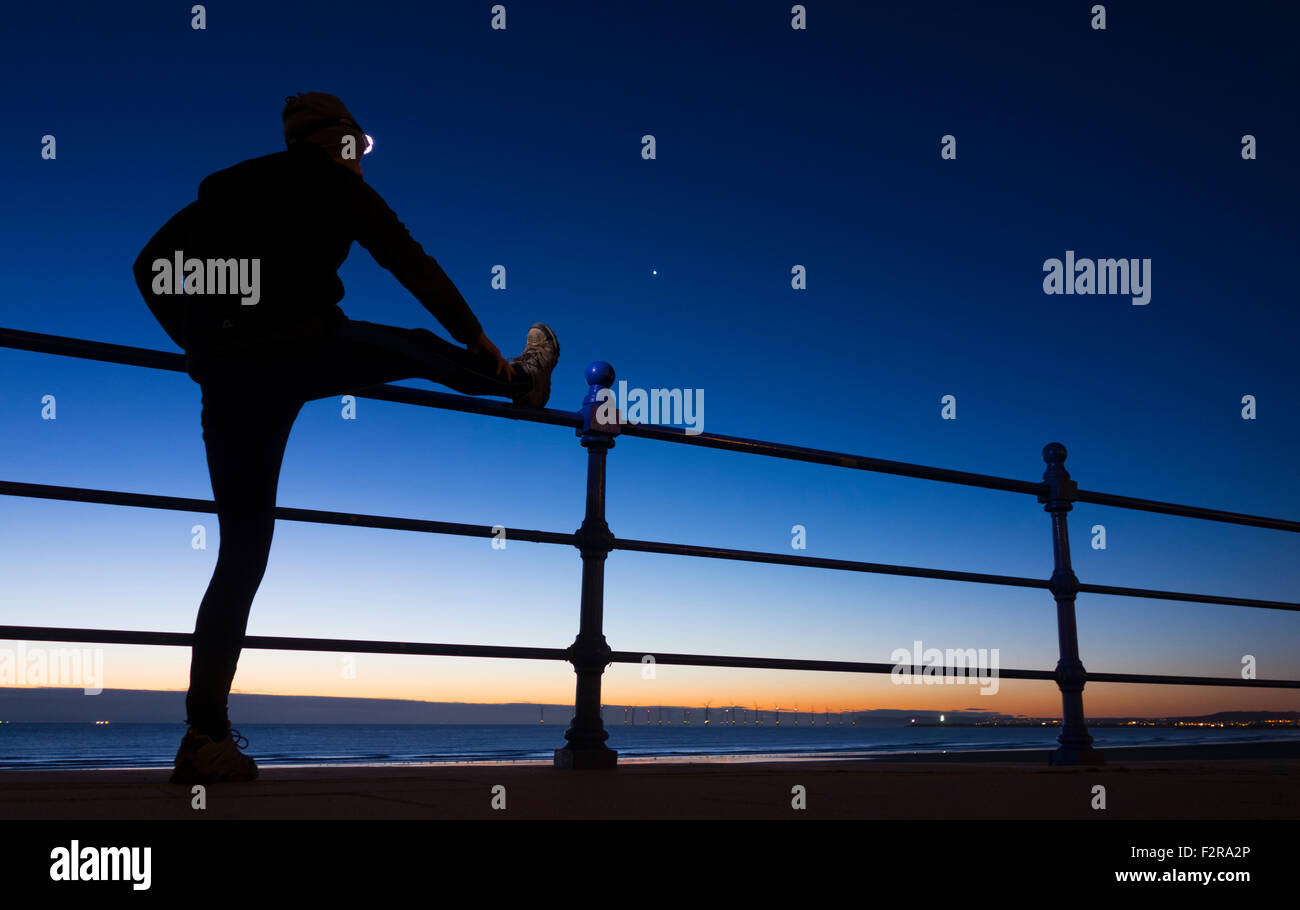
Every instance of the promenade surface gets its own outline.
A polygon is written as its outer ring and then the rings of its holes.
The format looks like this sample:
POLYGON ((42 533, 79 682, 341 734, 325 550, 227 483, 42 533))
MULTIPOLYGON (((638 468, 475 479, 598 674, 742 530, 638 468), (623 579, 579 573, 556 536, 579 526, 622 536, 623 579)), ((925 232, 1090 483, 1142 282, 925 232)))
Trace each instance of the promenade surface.
POLYGON ((1043 752, 959 753, 942 756, 892 756, 884 760, 741 761, 716 758, 685 761, 635 761, 604 771, 560 771, 547 764, 265 767, 257 782, 208 786, 205 810, 193 809, 190 788, 166 783, 168 770, 0 771, 0 819, 781 819, 1241 819, 1300 818, 1300 742, 1222 746, 1113 749, 1099 767, 1050 767, 1043 752), (1095 786, 1105 786, 1106 809, 1093 809, 1095 786), (493 809, 494 787, 504 786, 505 809, 493 809), (793 809, 795 787, 803 787, 807 808, 793 809))

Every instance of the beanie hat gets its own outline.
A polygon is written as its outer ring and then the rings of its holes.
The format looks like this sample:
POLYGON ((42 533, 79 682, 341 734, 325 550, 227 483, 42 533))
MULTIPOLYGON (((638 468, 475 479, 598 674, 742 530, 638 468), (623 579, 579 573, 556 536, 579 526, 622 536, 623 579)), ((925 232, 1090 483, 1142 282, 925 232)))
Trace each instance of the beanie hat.
POLYGON ((363 154, 367 147, 367 138, 364 131, 339 98, 326 93, 310 92, 285 97, 286 102, 281 115, 286 146, 292 146, 305 140, 329 149, 340 149, 344 136, 352 135, 358 143, 358 154, 363 154))

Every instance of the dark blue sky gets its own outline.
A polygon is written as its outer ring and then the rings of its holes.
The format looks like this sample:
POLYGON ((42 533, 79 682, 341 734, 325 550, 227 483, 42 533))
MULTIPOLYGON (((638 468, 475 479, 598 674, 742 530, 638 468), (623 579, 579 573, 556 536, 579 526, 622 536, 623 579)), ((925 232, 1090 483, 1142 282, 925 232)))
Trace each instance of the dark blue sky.
MULTIPOLYGON (((0 134, 4 292, 0 323, 16 328, 174 350, 134 290, 129 265, 152 232, 216 169, 282 148, 278 114, 286 93, 336 92, 377 141, 365 175, 454 280, 504 353, 516 353, 532 320, 550 322, 564 344, 551 406, 577 407, 587 361, 607 359, 632 386, 705 390, 705 429, 1029 479, 1041 476, 1040 447, 1060 439, 1081 487, 1289 518, 1299 515, 1296 354, 1296 12, 1290 4, 1109 4, 1107 31, 1090 29, 1089 3, 809 4, 807 31, 789 29, 789 3, 508 3, 507 31, 490 30, 490 3, 208 3, 208 29, 191 30, 187 4, 25 4, 6 11, 0 68, 9 105, 0 134), (1042 293, 1044 259, 1077 256, 1152 259, 1152 301, 1042 293), (508 267, 508 291, 489 288, 493 265, 508 267), (956 396, 958 420, 940 420, 940 397, 956 396), (790 289, 792 265, 808 268, 808 290, 790 289), (940 160, 942 135, 957 137, 957 160, 940 160), (1242 395, 1257 397, 1258 420, 1241 420, 1242 395), (1258 160, 1240 158, 1245 133, 1257 136, 1258 160), (42 135, 57 137, 57 160, 41 160, 42 135), (657 160, 639 155, 645 133, 657 137, 657 160)), ((1051 572, 1047 518, 1030 498, 627 440, 610 457, 609 524, 618 535, 788 551, 792 524, 807 526, 809 554, 1044 577, 1051 572)), ((1056 662, 1054 615, 1047 593, 616 553, 610 560, 607 635, 615 648, 882 660, 897 646, 1001 647, 1003 666, 1050 667, 1056 662)), ((521 543, 494 553, 485 542, 281 524, 251 633, 567 645, 576 626, 577 555, 521 543)), ((280 504, 569 530, 580 521, 583 457, 566 432, 362 401, 358 421, 341 421, 336 401, 305 407, 285 459, 280 504)), ((0 350, 0 477, 208 498, 195 385, 184 376, 0 350), (58 421, 39 420, 43 394, 58 396, 58 421)), ((7 499, 3 608, 8 622, 188 630, 217 550, 214 518, 7 499), (189 548, 192 523, 210 525, 209 549, 189 548)), ((1296 600, 1295 536, 1081 505, 1071 516, 1081 580, 1296 600), (1107 526, 1108 550, 1087 547, 1092 524, 1107 526)), ((1262 677, 1300 673, 1293 614, 1082 596, 1081 651, 1090 670, 1234 675, 1242 653, 1258 656, 1262 677)), ((427 313, 358 246, 341 272, 352 318, 436 329, 427 313)), ((272 691, 460 697, 408 663, 373 691, 344 690, 304 669, 291 686, 247 659, 236 686, 272 691)), ((779 678, 813 698, 848 699, 866 683, 818 676, 701 671, 683 689, 717 702, 779 678)), ((564 697, 568 670, 517 665, 510 697, 564 697)), ((611 670, 610 700, 636 701, 638 680, 611 670)), ((150 684, 184 686, 182 654, 150 684)), ((995 711, 1056 698, 1049 685, 995 711)), ((1194 699, 1246 699, 1208 690, 1178 695, 1194 699)), ((1294 696, 1273 693, 1261 703, 1298 707, 1294 696)))

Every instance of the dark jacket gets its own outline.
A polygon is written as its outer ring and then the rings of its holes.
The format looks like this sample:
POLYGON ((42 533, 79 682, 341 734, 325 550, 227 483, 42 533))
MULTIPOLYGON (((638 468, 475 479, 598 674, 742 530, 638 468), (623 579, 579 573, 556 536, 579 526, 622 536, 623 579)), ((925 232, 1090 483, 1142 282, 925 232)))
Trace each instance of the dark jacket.
POLYGON ((251 159, 210 175, 200 183, 197 201, 174 216, 150 241, 133 265, 138 288, 170 336, 191 355, 205 358, 258 347, 346 318, 337 305, 345 293, 337 272, 355 240, 398 279, 458 342, 468 344, 476 340, 482 328, 460 293, 436 261, 423 250, 376 191, 360 177, 313 144, 298 144, 287 151, 251 159), (170 295, 153 293, 155 259, 172 261, 178 249, 186 259, 260 260, 260 298, 255 305, 241 305, 239 294, 170 295))

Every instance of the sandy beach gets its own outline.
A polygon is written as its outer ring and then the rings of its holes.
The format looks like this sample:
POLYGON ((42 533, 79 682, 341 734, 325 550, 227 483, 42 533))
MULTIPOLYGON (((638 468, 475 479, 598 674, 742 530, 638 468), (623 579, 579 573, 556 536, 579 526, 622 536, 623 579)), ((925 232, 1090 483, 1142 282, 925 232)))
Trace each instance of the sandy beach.
POLYGON ((1050 767, 1043 752, 996 752, 815 761, 707 760, 629 762, 612 771, 558 771, 545 764, 266 767, 257 782, 209 786, 205 810, 192 809, 189 788, 167 784, 167 770, 25 771, 0 774, 0 818, 11 819, 734 819, 1300 819, 1300 743, 1258 743, 1237 745, 1113 749, 1099 767, 1050 767), (1106 809, 1092 808, 1096 786, 1105 787, 1106 809), (504 787, 505 808, 492 808, 494 787, 504 787), (795 787, 803 787, 806 809, 793 808, 795 787))

